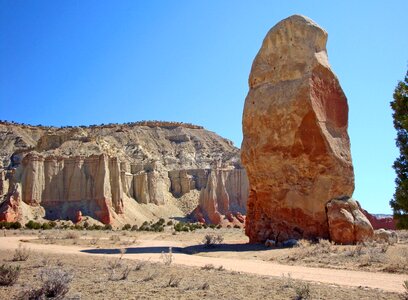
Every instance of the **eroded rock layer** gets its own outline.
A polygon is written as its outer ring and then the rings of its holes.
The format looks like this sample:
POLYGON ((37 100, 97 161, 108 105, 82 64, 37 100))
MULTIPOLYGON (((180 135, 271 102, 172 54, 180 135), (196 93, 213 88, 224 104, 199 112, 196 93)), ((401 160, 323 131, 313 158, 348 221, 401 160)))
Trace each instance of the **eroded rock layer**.
POLYGON ((329 200, 344 196, 351 197, 354 189, 354 175, 350 152, 350 143, 347 131, 348 121, 348 103, 337 78, 330 68, 326 51, 327 33, 315 23, 306 17, 295 15, 280 22, 269 31, 253 63, 249 79, 250 90, 246 99, 243 115, 243 138, 241 159, 249 178, 250 189, 246 222, 246 233, 252 242, 263 242, 268 239, 285 240, 291 238, 330 238, 326 212, 326 204, 329 200))
MULTIPOLYGON (((184 216, 179 206, 179 197, 188 194, 193 190, 199 193, 196 200, 197 204, 202 202, 203 194, 213 193, 212 188, 226 191, 226 197, 207 200, 207 207, 211 207, 210 201, 214 201, 217 212, 244 212, 246 207, 245 184, 242 188, 240 174, 244 171, 240 168, 239 151, 231 142, 198 126, 188 124, 165 122, 148 122, 119 125, 114 124, 101 126, 56 128, 22 125, 3 122, 0 126, 0 156, 2 164, 0 168, 0 219, 9 221, 22 220, 27 217, 27 208, 38 208, 42 218, 53 220, 57 219, 77 221, 89 217, 105 223, 140 223, 155 216, 184 216), (217 206, 221 200, 224 204, 220 210, 217 206), (218 174, 214 179, 212 174, 218 174)), ((204 210, 204 215, 214 215, 212 210, 209 214, 204 210)), ((246 180, 245 172, 242 181, 246 180)), ((196 195, 193 191, 190 198, 196 195)))

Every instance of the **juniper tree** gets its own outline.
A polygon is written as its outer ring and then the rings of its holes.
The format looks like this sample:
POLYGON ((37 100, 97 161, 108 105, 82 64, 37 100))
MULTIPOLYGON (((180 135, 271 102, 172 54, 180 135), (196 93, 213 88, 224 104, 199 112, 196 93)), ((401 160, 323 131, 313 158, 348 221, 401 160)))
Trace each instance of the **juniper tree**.
POLYGON ((396 188, 394 196, 390 203, 393 210, 394 216, 397 222, 397 228, 403 229, 408 229, 408 72, 407 72, 404 80, 399 82, 395 89, 393 96, 394 100, 390 103, 393 110, 394 127, 397 131, 396 145, 399 148, 400 154, 393 164, 397 177, 395 181, 396 183, 396 188))

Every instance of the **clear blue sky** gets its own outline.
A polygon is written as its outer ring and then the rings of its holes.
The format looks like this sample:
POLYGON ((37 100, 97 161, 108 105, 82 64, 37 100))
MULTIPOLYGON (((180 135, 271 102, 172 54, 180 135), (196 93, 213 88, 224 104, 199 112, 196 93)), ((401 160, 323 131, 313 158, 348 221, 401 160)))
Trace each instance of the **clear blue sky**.
POLYGON ((294 14, 306 14, 329 32, 328 48, 329 60, 349 100, 349 128, 356 179, 355 197, 372 213, 390 213, 389 202, 394 190, 394 173, 391 166, 398 153, 394 142, 395 136, 389 103, 398 80, 403 79, 408 64, 408 36, 406 30, 408 4, 407 0, 379 1, 240 1, 234 0, 190 1, 86 1, 0 0, 0 119, 33 124, 56 125, 82 125, 155 119, 189 122, 201 125, 233 141, 239 147, 242 139, 241 120, 244 100, 248 90, 247 80, 252 62, 267 31, 280 20, 294 14))

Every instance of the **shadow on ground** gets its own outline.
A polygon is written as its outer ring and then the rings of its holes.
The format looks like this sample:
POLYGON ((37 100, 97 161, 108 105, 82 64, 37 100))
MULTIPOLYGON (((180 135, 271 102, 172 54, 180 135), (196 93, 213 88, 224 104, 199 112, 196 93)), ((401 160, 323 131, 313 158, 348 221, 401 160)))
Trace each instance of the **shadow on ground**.
MULTIPOLYGON (((260 251, 269 250, 272 248, 268 248, 261 244, 221 244, 217 245, 211 246, 210 247, 202 245, 195 245, 184 247, 172 247, 172 253, 195 254, 201 253, 222 252, 239 252, 260 251)), ((152 247, 132 247, 126 248, 126 254, 159 254, 163 252, 168 253, 169 251, 169 247, 159 246, 152 247)), ((92 254, 121 254, 120 249, 89 249, 85 250, 81 250, 81 252, 92 254)))

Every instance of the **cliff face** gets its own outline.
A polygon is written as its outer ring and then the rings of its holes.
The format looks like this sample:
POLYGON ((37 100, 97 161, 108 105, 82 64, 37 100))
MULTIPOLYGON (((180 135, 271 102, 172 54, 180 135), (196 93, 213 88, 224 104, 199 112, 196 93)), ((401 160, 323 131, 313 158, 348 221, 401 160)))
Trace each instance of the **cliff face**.
MULTIPOLYGON (((46 219, 75 219, 78 214, 91 217, 104 223, 119 223, 131 220, 138 224, 144 220, 132 218, 140 213, 131 210, 150 210, 157 206, 168 208, 168 215, 183 215, 178 206, 178 198, 195 190, 200 191, 198 201, 206 216, 214 215, 214 210, 221 215, 231 212, 245 213, 247 186, 245 171, 240 169, 239 150, 233 146, 231 142, 198 126, 171 123, 146 122, 124 125, 115 125, 61 128, 27 126, 0 122, 0 158, 3 163, 0 167, 0 220, 24 220, 26 217, 22 206, 41 207, 44 212, 42 217, 46 219), (205 212, 211 207, 211 213, 205 212)), ((205 220, 212 222, 218 220, 208 216, 205 220)))

